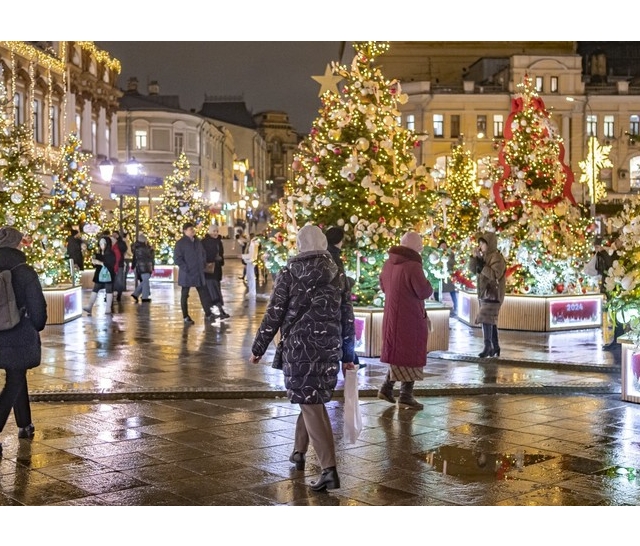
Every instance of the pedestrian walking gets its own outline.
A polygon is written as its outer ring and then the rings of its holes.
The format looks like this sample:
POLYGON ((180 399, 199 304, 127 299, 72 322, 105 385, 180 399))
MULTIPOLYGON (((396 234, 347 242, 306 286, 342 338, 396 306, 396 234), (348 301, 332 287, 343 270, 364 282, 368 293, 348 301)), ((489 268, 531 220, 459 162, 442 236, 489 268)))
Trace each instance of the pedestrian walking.
POLYGON ((427 356, 428 328, 428 318, 423 302, 433 294, 433 288, 424 273, 421 254, 423 246, 422 239, 418 233, 411 231, 404 234, 399 246, 392 246, 388 253, 389 257, 383 265, 380 277, 380 288, 385 294, 382 330, 383 339, 380 362, 390 364, 384 381, 378 392, 378 397, 391 403, 396 403, 393 391, 396 380, 401 382, 400 393, 397 403, 400 408, 422 410, 424 406, 413 397, 414 381, 423 379, 427 356))
POLYGON ((501 306, 504 300, 506 287, 506 263, 504 258, 497 247, 497 238, 494 232, 485 232, 478 239, 478 246, 475 250, 469 262, 469 270, 477 275, 477 289, 479 312, 475 322, 482 325, 484 348, 478 356, 482 358, 500 356, 500 349, 497 323, 501 306))
POLYGON ((222 271, 224 264, 224 251, 222 239, 219 233, 219 228, 215 225, 211 225, 202 242, 206 255, 205 280, 207 288, 213 302, 213 307, 218 309, 218 315, 220 319, 225 319, 231 317, 224 309, 224 301, 221 289, 222 271))
POLYGON ((205 276, 206 254, 201 240, 196 237, 194 223, 187 222, 183 226, 183 237, 176 242, 173 256, 174 262, 179 268, 178 283, 181 288, 181 306, 184 324, 195 324, 188 311, 188 300, 191 287, 196 288, 207 322, 213 322, 216 318, 211 309, 213 303, 205 282, 205 276))
POLYGON ((273 365, 283 370, 288 397, 291 403, 300 405, 300 412, 296 424, 293 450, 289 459, 298 470, 304 470, 308 445, 312 444, 322 469, 320 477, 309 486, 315 491, 340 488, 340 480, 337 470, 334 437, 325 404, 331 400, 337 381, 339 362, 343 360, 343 371, 353 369, 354 329, 353 310, 348 297, 350 291, 343 281, 337 266, 328 252, 326 237, 316 225, 305 225, 297 235, 297 255, 289 259, 287 265, 277 276, 269 304, 253 342, 250 363, 259 362, 276 333, 280 332, 279 348, 273 365))
POLYGON ((132 267, 136 276, 137 284, 131 296, 137 304, 141 295, 143 302, 151 302, 150 283, 150 279, 153 273, 155 266, 155 254, 154 250, 149 244, 147 238, 144 234, 140 233, 136 242, 133 246, 132 253, 132 267))
MULTIPOLYGON (((47 305, 38 276, 34 269, 26 263, 26 256, 21 250, 23 234, 15 228, 7 226, 0 228, 0 271, 11 271, 11 285, 20 317, 19 322, 12 329, 0 330, 0 368, 5 369, 5 383, 0 396, 0 432, 2 432, 12 409, 18 430, 18 438, 29 439, 34 436, 35 427, 32 421, 27 379, 27 370, 39 366, 41 362, 41 342, 39 332, 43 330, 47 321, 47 305)), ((2 446, 0 442, 0 458, 2 455, 2 446)))
POLYGON ((116 256, 112 249, 112 240, 108 234, 103 234, 100 238, 98 244, 98 252, 94 254, 92 261, 95 267, 95 272, 93 278, 93 287, 88 305, 82 308, 88 316, 92 316, 92 310, 98 295, 101 290, 105 290, 105 300, 106 304, 105 309, 105 314, 111 314, 113 301, 113 288, 115 276, 116 256))

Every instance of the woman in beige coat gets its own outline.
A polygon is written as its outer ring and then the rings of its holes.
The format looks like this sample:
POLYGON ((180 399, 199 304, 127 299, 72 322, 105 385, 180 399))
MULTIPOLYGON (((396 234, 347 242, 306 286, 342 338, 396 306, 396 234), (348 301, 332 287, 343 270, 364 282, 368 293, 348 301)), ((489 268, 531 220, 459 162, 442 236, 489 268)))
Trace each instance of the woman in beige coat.
POLYGON ((477 288, 479 307, 479 313, 475 322, 482 324, 484 344, 484 349, 478 356, 483 358, 487 357, 500 356, 500 350, 497 325, 500 309, 505 297, 506 273, 506 263, 504 258, 497 247, 497 238, 494 232, 485 232, 478 239, 478 247, 470 260, 469 267, 471 273, 477 274, 477 288))

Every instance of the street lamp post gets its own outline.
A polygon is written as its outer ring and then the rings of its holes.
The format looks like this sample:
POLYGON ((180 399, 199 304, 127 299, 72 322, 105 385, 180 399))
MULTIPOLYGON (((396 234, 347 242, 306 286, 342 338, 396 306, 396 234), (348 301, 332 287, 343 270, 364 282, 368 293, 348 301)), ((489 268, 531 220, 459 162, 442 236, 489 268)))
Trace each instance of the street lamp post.
POLYGON ((595 153, 595 145, 597 141, 597 123, 596 126, 595 134, 591 135, 589 131, 589 125, 593 116, 591 105, 589 103, 589 96, 587 95, 585 100, 580 100, 573 97, 566 97, 567 102, 574 102, 578 100, 584 104, 585 129, 584 130, 586 144, 589 148, 591 167, 591 173, 589 177, 589 182, 588 186, 590 206, 590 215, 593 221, 595 220, 596 214, 596 176, 595 153))

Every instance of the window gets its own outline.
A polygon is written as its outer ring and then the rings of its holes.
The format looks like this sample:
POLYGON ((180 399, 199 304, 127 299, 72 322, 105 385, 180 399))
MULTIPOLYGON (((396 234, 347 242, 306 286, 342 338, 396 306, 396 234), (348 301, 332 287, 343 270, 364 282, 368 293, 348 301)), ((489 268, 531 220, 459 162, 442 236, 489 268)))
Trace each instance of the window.
POLYGON ((504 120, 503 115, 493 115, 493 138, 501 138, 505 135, 503 133, 504 127, 504 120))
POLYGON ((14 122, 16 126, 22 123, 24 114, 23 109, 23 104, 22 93, 16 92, 14 95, 13 103, 14 109, 14 122))
POLYGON ((178 133, 178 132, 174 134, 174 151, 176 156, 179 156, 184 150, 184 134, 182 133, 178 133))
POLYGON ((458 138, 460 135, 460 115, 452 115, 451 118, 451 135, 450 133, 451 138, 458 138))
POLYGON ((604 138, 614 138, 615 134, 614 133, 614 115, 604 115, 604 138))
POLYGON ((50 138, 51 146, 58 147, 60 143, 59 111, 57 104, 49 108, 49 114, 50 132, 51 130, 50 138))
POLYGON ((543 92, 543 77, 537 76, 535 79, 535 87, 537 92, 543 92))
POLYGON ((592 137, 597 137, 597 115, 590 114, 586 116, 586 124, 587 136, 592 137))
POLYGON ((135 149, 144 150, 142 149, 147 149, 147 130, 141 130, 137 129, 134 133, 134 145, 135 149))
POLYGON ((444 116, 441 114, 433 114, 433 133, 435 138, 444 138, 444 116))
POLYGON ((477 118, 477 137, 479 138, 483 138, 486 136, 487 128, 487 116, 485 115, 478 115, 477 118))
POLYGON ((550 92, 553 93, 558 93, 559 89, 558 84, 558 77, 554 76, 553 75, 550 79, 550 92))
POLYGON ((630 135, 639 136, 640 134, 640 116, 638 115, 632 115, 630 116, 629 125, 629 133, 630 135))
POLYGON ((33 108, 32 114, 33 130, 35 141, 39 143, 43 143, 42 116, 42 103, 40 99, 34 99, 32 108, 33 108))
POLYGON ((414 131, 415 129, 415 117, 413 114, 409 114, 406 118, 406 129, 414 131))

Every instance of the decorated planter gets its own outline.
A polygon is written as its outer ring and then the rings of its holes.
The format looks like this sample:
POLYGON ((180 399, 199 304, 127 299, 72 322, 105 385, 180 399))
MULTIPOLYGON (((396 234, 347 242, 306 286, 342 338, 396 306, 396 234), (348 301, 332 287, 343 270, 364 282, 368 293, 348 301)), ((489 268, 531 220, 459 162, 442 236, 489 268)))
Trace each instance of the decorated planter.
MULTIPOLYGON (((528 331, 554 331, 602 327, 602 313, 603 295, 594 293, 580 295, 550 295, 546 296, 534 295, 507 295, 501 308, 499 316, 498 327, 502 329, 528 331)), ((462 290, 458 292, 458 318, 467 325, 478 326, 475 321, 479 311, 479 306, 476 293, 462 290)))
MULTIPOLYGON (((354 314, 356 330, 356 343, 355 348, 357 355, 365 357, 379 357, 382 349, 382 324, 384 313, 383 308, 369 307, 354 307, 354 314)), ((428 337, 427 351, 447 351, 449 347, 449 324, 450 308, 439 303, 427 302, 426 307, 432 327, 428 337)))
POLYGON ((82 286, 61 285, 63 286, 51 288, 45 288, 43 291, 47 305, 47 325, 59 324, 63 324, 82 316, 82 286))
POLYGON ((617 339, 621 344, 622 349, 621 354, 621 398, 626 401, 640 403, 640 349, 626 336, 621 336, 617 339))

